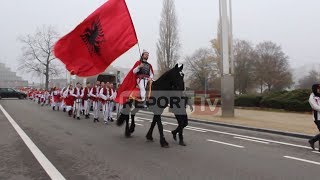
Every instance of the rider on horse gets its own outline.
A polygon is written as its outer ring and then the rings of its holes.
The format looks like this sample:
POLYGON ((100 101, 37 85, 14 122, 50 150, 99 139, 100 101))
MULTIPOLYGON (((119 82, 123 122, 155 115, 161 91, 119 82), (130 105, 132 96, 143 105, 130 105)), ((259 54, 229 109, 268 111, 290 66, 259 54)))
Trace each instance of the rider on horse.
POLYGON ((140 59, 140 60, 137 61, 133 67, 129 72, 125 78, 121 86, 119 87, 116 99, 114 100, 118 103, 123 104, 130 95, 130 94, 135 88, 138 85, 140 92, 141 101, 145 102, 146 98, 146 87, 148 82, 153 80, 154 72, 151 64, 147 62, 149 55, 149 53, 145 50, 144 49, 140 59))
POLYGON ((147 62, 149 55, 149 53, 145 50, 144 49, 140 59, 139 65, 137 66, 133 69, 133 73, 136 74, 137 78, 136 81, 138 85, 140 92, 141 101, 145 101, 146 93, 146 86, 148 82, 148 81, 152 81, 153 77, 153 73, 152 66, 151 64, 147 62))

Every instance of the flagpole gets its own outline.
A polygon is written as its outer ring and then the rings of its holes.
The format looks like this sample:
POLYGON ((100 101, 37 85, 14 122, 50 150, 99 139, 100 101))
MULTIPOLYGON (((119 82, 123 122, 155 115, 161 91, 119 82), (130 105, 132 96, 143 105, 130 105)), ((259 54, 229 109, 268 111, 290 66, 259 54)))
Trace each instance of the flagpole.
POLYGON ((139 51, 139 56, 143 55, 141 53, 139 42, 139 41, 137 42, 139 51))

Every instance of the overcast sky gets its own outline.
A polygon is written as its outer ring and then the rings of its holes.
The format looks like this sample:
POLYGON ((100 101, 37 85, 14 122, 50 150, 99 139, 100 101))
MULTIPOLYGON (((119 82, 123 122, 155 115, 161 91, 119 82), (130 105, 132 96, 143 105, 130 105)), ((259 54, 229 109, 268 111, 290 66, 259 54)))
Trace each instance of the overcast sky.
MULTIPOLYGON (((292 68, 307 64, 317 63, 320 59, 319 51, 320 33, 320 0, 233 0, 233 29, 235 38, 248 40, 255 44, 265 40, 269 40, 281 45, 284 51, 290 58, 289 62, 292 68)), ((16 71, 18 64, 17 60, 21 53, 21 46, 17 40, 18 36, 34 33, 39 26, 46 25, 52 25, 56 27, 61 36, 64 35, 73 29, 85 18, 92 12, 107 0, 2 0, 0 8, 0 23, 1 27, 0 40, 0 62, 6 63, 12 70, 16 71)), ((218 16, 218 0, 175 0, 176 4, 176 8, 179 24, 180 39, 182 46, 181 53, 182 57, 192 54, 196 49, 210 46, 210 40, 216 37, 218 16)), ((150 61, 156 68, 156 43, 159 36, 158 31, 162 5, 162 0, 126 0, 130 12, 136 29, 141 49, 147 49, 150 53, 150 61)), ((137 47, 134 47, 114 62, 114 65, 125 67, 131 67, 140 55, 137 47)), ((29 81, 35 79, 28 77, 29 81)))

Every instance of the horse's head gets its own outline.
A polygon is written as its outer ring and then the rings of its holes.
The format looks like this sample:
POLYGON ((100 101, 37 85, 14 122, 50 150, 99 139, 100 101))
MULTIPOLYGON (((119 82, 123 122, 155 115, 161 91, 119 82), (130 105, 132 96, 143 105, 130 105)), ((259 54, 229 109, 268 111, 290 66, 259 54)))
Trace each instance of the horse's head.
POLYGON ((184 82, 184 75, 182 71, 183 69, 183 65, 182 65, 179 67, 177 63, 174 68, 171 69, 169 74, 170 80, 170 84, 171 90, 182 91, 185 89, 184 82))
POLYGON ((179 67, 177 63, 174 67, 163 74, 159 79, 154 82, 153 83, 154 87, 152 88, 155 90, 176 91, 183 91, 184 89, 184 75, 182 71, 183 69, 183 65, 182 65, 179 67))

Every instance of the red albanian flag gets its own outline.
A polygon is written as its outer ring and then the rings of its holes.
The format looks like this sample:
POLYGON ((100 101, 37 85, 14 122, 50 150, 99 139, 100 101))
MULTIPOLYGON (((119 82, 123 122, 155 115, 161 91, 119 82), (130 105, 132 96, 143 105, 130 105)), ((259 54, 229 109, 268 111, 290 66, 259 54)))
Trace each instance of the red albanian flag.
POLYGON ((124 0, 109 0, 96 10, 72 31, 63 37, 54 45, 54 55, 65 64, 68 71, 75 75, 84 77, 96 75, 104 71, 113 61, 132 47, 137 43, 137 37, 128 9, 124 0))

